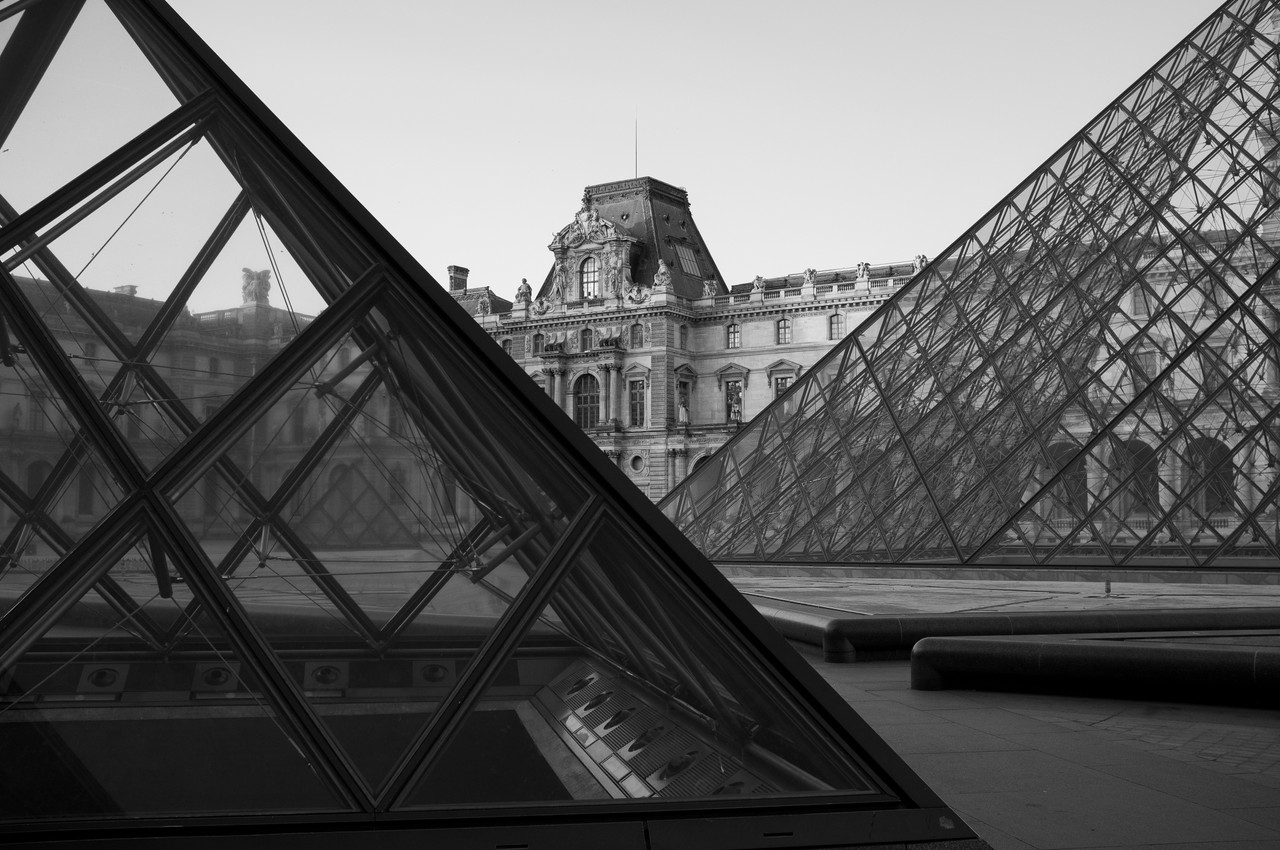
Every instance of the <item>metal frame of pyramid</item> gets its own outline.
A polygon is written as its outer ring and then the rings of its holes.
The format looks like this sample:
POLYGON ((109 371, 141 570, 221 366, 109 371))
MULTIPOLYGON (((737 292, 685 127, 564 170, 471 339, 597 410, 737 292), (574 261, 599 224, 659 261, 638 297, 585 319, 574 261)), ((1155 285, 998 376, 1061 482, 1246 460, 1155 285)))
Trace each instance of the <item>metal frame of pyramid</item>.
POLYGON ((433 280, 163 4, 146 0, 0 2, 0 135, 8 158, 0 196, 0 404, 9 420, 0 491, 0 832, 9 847, 91 839, 95 846, 266 845, 540 847, 819 846, 916 842, 968 847, 972 833, 762 620, 710 565, 475 326, 433 280), (198 310, 207 282, 252 250, 267 272, 244 268, 242 305, 230 310, 198 310), (305 295, 321 306, 313 318, 269 304, 271 280, 286 304, 305 295))
POLYGON ((1274 568, 1280 557, 1276 467, 1280 449, 1280 284, 1276 279, 1280 232, 1278 44, 1280 19, 1275 3, 1246 0, 1226 3, 848 337, 662 502, 666 514, 713 560, 1058 567, 1274 568))

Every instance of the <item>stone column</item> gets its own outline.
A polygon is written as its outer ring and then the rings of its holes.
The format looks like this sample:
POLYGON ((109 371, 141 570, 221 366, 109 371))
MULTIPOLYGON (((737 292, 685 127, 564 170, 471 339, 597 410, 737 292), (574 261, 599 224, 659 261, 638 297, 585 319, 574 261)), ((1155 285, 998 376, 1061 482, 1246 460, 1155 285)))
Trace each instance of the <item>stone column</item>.
POLYGON ((553 401, 557 399, 556 377, 556 373, 554 369, 543 369, 543 373, 546 377, 546 392, 553 401))
POLYGON ((677 484, 687 476, 688 472, 688 461, 689 451, 685 448, 680 448, 675 450, 675 459, 676 469, 675 471, 677 484))
POLYGON ((608 365, 603 365, 600 367, 601 375, 601 423, 608 423, 612 417, 612 406, 611 402, 612 398, 612 367, 608 365))
MULTIPOLYGON (((1106 495, 1108 473, 1092 451, 1086 457, 1088 508, 1091 512, 1102 501, 1101 497, 1106 495)), ((1097 535, 1101 535, 1105 540, 1114 535, 1113 522, 1094 518, 1093 525, 1097 535)))
MULTIPOLYGON (((1177 497, 1180 484, 1178 477, 1180 465, 1172 444, 1167 444, 1158 461, 1158 482, 1159 504, 1162 515, 1168 516, 1177 497)), ((1167 541, 1172 539, 1172 524, 1166 526, 1157 539, 1161 541, 1167 541)))
POLYGON ((572 414, 572 408, 567 406, 568 391, 567 384, 567 370, 562 368, 555 369, 556 377, 556 402, 562 409, 572 414))
POLYGON ((627 406, 626 381, 620 366, 616 366, 615 369, 613 410, 615 411, 614 418, 618 420, 619 424, 625 424, 624 420, 627 413, 627 406))

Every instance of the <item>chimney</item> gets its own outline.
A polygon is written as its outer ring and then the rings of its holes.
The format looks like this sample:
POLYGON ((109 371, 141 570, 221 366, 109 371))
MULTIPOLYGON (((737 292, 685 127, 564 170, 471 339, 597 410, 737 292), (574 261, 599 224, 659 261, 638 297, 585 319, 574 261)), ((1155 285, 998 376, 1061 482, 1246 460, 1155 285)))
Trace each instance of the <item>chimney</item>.
POLYGON ((128 296, 136 296, 137 289, 136 285, 129 284, 127 285, 122 285, 114 287, 113 290, 116 293, 128 296))
POLYGON ((451 265, 447 267, 449 279, 449 289, 453 292, 459 292, 467 289, 467 282, 469 274, 469 269, 459 266, 451 265))

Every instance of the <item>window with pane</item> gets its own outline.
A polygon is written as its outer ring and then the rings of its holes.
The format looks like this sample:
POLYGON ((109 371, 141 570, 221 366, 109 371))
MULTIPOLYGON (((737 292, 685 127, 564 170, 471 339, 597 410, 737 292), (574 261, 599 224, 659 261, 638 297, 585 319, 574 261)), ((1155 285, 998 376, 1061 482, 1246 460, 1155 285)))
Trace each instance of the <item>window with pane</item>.
POLYGON ((503 350, 506 355, 511 356, 512 352, 512 340, 509 338, 503 339, 501 344, 503 350))
POLYGON ((701 273, 696 255, 692 246, 684 243, 677 243, 675 247, 677 255, 682 271, 686 274, 695 277, 701 277, 701 273))
POLYGON ((634 323, 630 329, 630 339, 629 348, 634 349, 638 349, 644 346, 643 326, 639 323, 634 323))
POLYGON ((776 344, 782 345, 790 343, 792 330, 791 326, 791 322, 788 318, 783 318, 776 323, 776 344))
POLYGON ((209 360, 208 373, 215 376, 221 374, 221 365, 219 357, 210 357, 209 360))
POLYGON ((725 381, 725 400, 726 422, 734 423, 743 421, 742 394, 743 387, 740 379, 725 381))
POLYGON ((681 325, 679 329, 679 347, 683 349, 687 349, 689 340, 689 327, 686 325, 681 325))
POLYGON ((741 326, 736 323, 730 323, 726 329, 726 347, 730 349, 737 349, 741 347, 741 326))
POLYGON ((774 379, 774 394, 775 398, 781 396, 790 387, 792 380, 792 376, 776 376, 774 379))
POLYGON ((580 331, 580 339, 581 351, 589 351, 594 347, 593 340, 593 334, 591 328, 585 328, 580 331))
POLYGON ((645 423, 645 382, 641 380, 630 380, 628 384, 629 406, 629 425, 633 427, 643 427, 645 423))
POLYGON ((1131 315, 1133 318, 1144 319, 1150 317, 1151 313, 1151 308, 1150 295, 1147 290, 1140 286, 1138 286, 1133 289, 1131 315))
POLYGON ((574 399, 573 407, 574 411, 574 420, 579 427, 586 428, 594 427, 599 423, 600 415, 600 394, 599 383, 594 376, 587 374, 578 378, 573 385, 574 399))
POLYGON ((544 337, 542 333, 538 333, 533 336, 532 345, 533 353, 538 354, 542 353, 544 349, 544 337))
POLYGON ((844 338, 844 318, 842 314, 837 313, 829 317, 829 340, 839 340, 844 338))
POLYGON ((599 264, 595 257, 586 257, 579 266, 580 297, 584 299, 599 298, 599 264))

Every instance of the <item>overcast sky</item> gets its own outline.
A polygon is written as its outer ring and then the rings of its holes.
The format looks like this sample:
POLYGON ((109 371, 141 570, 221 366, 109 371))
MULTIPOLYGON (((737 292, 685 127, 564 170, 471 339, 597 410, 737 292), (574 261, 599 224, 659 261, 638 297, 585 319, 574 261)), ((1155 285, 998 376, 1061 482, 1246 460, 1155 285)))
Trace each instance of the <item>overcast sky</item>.
POLYGON ((937 255, 1217 7, 1211 0, 885 0, 746 3, 714 2, 460 2, 288 0, 170 0, 176 9, 339 179, 442 283, 449 263, 470 267, 471 281, 511 298, 522 276, 537 285, 551 264, 547 244, 578 210, 584 185, 634 177, 638 121, 638 172, 688 189, 694 216, 728 284, 788 273, 937 255))

